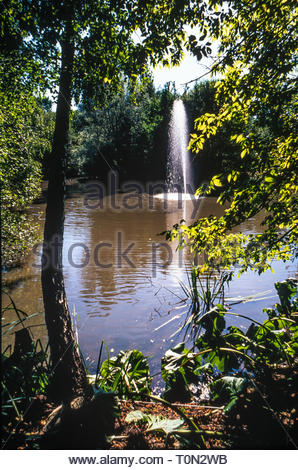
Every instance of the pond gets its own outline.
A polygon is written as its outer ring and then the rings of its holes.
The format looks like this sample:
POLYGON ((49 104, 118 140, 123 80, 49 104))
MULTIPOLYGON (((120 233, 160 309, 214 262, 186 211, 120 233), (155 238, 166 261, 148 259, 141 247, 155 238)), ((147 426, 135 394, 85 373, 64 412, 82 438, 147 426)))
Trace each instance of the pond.
MULTIPOLYGON (((191 266, 191 256, 186 252, 176 251, 174 245, 166 244, 164 237, 158 235, 184 218, 188 223, 198 217, 221 214, 224 208, 217 206, 215 198, 190 199, 179 202, 176 198, 152 197, 147 194, 118 194, 105 197, 99 201, 88 199, 85 194, 74 193, 66 202, 64 253, 63 263, 66 289, 70 310, 76 312, 80 346, 92 373, 96 368, 98 353, 103 339, 112 355, 122 350, 135 348, 150 356, 150 369, 153 374, 160 370, 160 359, 166 350, 181 340, 181 334, 173 337, 186 315, 187 307, 181 283, 188 284, 187 275, 191 266)), ((265 318, 262 309, 273 305, 276 301, 274 282, 295 276, 295 265, 291 263, 273 262, 274 273, 269 271, 260 276, 250 271, 239 278, 235 276, 229 286, 228 297, 257 296, 247 303, 240 303, 233 306, 233 312, 248 314, 261 321, 265 318)), ((7 290, 21 309, 28 313, 43 312, 39 265, 40 261, 39 250, 35 248, 22 268, 14 269, 3 275, 7 290)), ((42 315, 30 320, 34 337, 47 341, 46 331, 42 315)), ((241 225, 238 230, 252 233, 260 231, 259 220, 257 216, 241 225)), ((45 207, 44 203, 32 206, 32 215, 42 220, 45 207)), ((5 336, 3 343, 4 348, 12 339, 5 336)), ((243 320, 233 318, 233 322, 243 326, 243 320)), ((2 301, 7 302, 5 295, 2 301)))

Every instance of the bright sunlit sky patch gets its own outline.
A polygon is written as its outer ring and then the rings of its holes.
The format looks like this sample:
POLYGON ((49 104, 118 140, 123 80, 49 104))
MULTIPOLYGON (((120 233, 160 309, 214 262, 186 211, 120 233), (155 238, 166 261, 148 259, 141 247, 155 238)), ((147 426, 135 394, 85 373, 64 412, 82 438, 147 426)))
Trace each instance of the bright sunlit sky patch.
MULTIPOLYGON (((203 58, 200 62, 191 54, 187 51, 185 51, 185 55, 183 60, 178 67, 173 67, 170 69, 166 67, 157 66, 153 71, 154 84, 156 88, 163 88, 166 83, 171 81, 172 83, 174 80, 177 91, 183 93, 185 83, 190 81, 196 79, 207 72, 210 68, 213 62, 214 62, 214 58, 203 58)), ((209 74, 202 78, 202 80, 210 79, 211 75, 209 74)), ((194 82, 189 84, 191 88, 194 84, 194 82)))
MULTIPOLYGON (((204 57, 199 61, 188 51, 184 47, 184 58, 180 65, 172 68, 157 66, 152 71, 154 84, 156 89, 162 89, 167 82, 175 82, 175 87, 178 93, 183 93, 185 85, 184 84, 200 77, 204 74, 206 74, 201 80, 206 80, 211 78, 211 74, 205 73, 211 70, 210 69, 216 59, 218 47, 218 43, 211 40, 212 44, 211 46, 212 52, 212 56, 208 57, 209 58, 204 57)), ((198 27, 191 28, 186 25, 184 30, 187 35, 193 35, 198 38, 201 34, 198 27)), ((134 42, 142 44, 142 37, 139 30, 133 33, 134 42)), ((188 85, 191 87, 196 83, 194 81, 188 85)), ((207 36, 206 41, 209 40, 207 36)))
MULTIPOLYGON (((154 85, 157 90, 163 88, 167 82, 175 82, 175 86, 176 90, 179 94, 183 94, 185 87, 185 83, 190 82, 187 87, 192 88, 195 84, 195 80, 204 75, 200 80, 201 81, 215 79, 215 76, 211 77, 210 69, 217 57, 218 43, 213 41, 211 46, 212 52, 211 57, 203 57, 200 61, 188 51, 184 48, 184 57, 180 65, 175 67, 170 68, 159 65, 152 70, 154 85)), ((188 34, 193 34, 198 37, 200 34, 198 29, 186 27, 185 30, 188 34)), ((135 43, 142 43, 142 38, 139 32, 133 34, 135 43)), ((46 95, 53 101, 52 106, 52 111, 56 111, 56 104, 51 93, 47 91, 46 95)), ((74 102, 72 107, 76 109, 74 102)))

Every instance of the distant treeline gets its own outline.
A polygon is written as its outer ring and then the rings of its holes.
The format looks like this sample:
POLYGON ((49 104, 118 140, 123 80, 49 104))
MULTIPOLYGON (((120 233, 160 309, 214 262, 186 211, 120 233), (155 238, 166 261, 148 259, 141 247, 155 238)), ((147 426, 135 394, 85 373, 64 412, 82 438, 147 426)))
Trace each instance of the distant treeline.
MULTIPOLYGON (((89 101, 83 104, 73 114, 68 175, 94 177, 104 179, 107 173, 111 169, 117 170, 122 180, 158 181, 166 179, 166 172, 168 149, 168 129, 173 102, 178 96, 174 87, 169 83, 161 90, 156 90, 151 83, 132 94, 123 86, 121 92, 104 94, 103 104, 96 106, 89 101)), ((208 180, 220 169, 222 161, 233 157, 235 150, 235 145, 230 142, 231 129, 224 129, 209 141, 198 160, 194 154, 192 160, 194 179, 196 185, 208 180)), ((190 130, 192 131, 194 119, 207 112, 215 114, 218 110, 218 106, 215 101, 215 89, 213 80, 195 84, 193 89, 184 92, 182 98, 186 105, 189 121, 190 130)))
MULTIPOLYGON (((83 101, 73 113, 71 124, 71 139, 69 149, 69 158, 67 172, 68 177, 84 176, 88 178, 97 178, 105 180, 107 174, 111 169, 118 171, 121 180, 158 181, 164 181, 166 177, 167 158, 169 146, 168 137, 168 131, 172 105, 178 94, 170 82, 161 90, 156 90, 151 82, 132 92, 124 85, 116 92, 105 90, 100 92, 100 105, 88 100, 83 101)), ((192 163, 195 184, 198 185, 205 181, 209 181, 220 169, 223 162, 232 161, 238 155, 237 146, 230 141, 230 135, 236 131, 236 124, 233 129, 225 127, 207 142, 199 157, 193 154, 192 163)), ((197 84, 191 89, 184 92, 181 98, 185 101, 188 116, 190 132, 193 131, 194 120, 205 113, 218 113, 218 107, 215 98, 215 81, 206 81, 197 84)), ((47 179, 49 153, 46 153, 43 163, 43 177, 47 179)), ((47 112, 53 115, 51 111, 47 112)))

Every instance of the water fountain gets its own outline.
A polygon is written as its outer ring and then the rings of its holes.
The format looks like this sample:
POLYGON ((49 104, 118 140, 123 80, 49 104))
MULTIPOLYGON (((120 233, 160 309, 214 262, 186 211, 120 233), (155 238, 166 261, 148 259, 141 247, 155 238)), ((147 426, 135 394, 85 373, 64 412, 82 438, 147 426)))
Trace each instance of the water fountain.
POLYGON ((194 195, 195 190, 192 179, 192 174, 190 162, 190 153, 187 149, 190 135, 187 115, 184 103, 181 99, 176 99, 173 104, 170 118, 169 129, 169 139, 167 169, 167 178, 166 183, 167 189, 165 193, 158 194, 154 197, 165 200, 167 205, 169 204, 168 214, 171 210, 176 219, 176 223, 179 217, 191 224, 194 218, 197 218, 198 212, 193 215, 193 206, 197 209, 200 203, 194 195))
POLYGON ((191 191, 192 183, 191 178, 190 157, 190 153, 187 149, 189 138, 189 134, 188 121, 184 103, 181 99, 174 100, 169 127, 169 152, 167 170, 167 181, 168 191, 171 193, 183 193, 187 199, 187 194, 191 191))

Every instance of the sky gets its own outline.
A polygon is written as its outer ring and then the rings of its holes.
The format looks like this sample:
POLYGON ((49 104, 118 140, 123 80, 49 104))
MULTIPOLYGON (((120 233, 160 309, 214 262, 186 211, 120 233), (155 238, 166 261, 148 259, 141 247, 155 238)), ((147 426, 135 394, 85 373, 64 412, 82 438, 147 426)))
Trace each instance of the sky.
MULTIPOLYGON (((199 63, 194 56, 187 51, 185 51, 185 55, 183 60, 181 64, 177 67, 168 68, 159 66, 154 69, 153 72, 154 84, 157 89, 163 88, 166 83, 170 81, 174 81, 177 91, 183 93, 185 83, 195 79, 206 73, 215 59, 209 58, 203 58, 199 63)), ((202 78, 202 80, 210 79, 210 74, 202 78)), ((194 84, 192 83, 188 85, 191 87, 194 84)))
MULTIPOLYGON (((182 94, 185 87, 185 83, 196 79, 200 77, 204 74, 207 74, 201 79, 205 80, 212 77, 207 73, 214 61, 217 55, 218 45, 218 41, 213 41, 207 37, 205 41, 209 40, 211 42, 212 56, 207 58, 203 57, 199 62, 185 47, 183 48, 184 58, 180 65, 170 69, 167 67, 157 66, 152 70, 154 83, 156 89, 162 89, 167 82, 175 82, 175 87, 177 92, 182 94)), ((201 35, 200 30, 197 26, 193 28, 187 25, 183 28, 187 36, 192 35, 198 37, 201 35)), ((138 30, 133 33, 133 38, 136 43, 143 44, 141 32, 138 30)), ((196 83, 194 81, 188 85, 191 87, 196 83)))
MULTIPOLYGON (((180 65, 170 69, 167 67, 157 66, 152 71, 154 84, 156 89, 163 89, 167 82, 175 82, 175 88, 178 93, 183 94, 185 87, 185 83, 192 81, 204 75, 200 80, 206 80, 211 78, 211 74, 208 72, 215 59, 217 54, 218 44, 214 41, 211 46, 212 50, 212 57, 204 57, 199 61, 188 51, 184 47, 184 58, 180 65)), ((198 36, 198 32, 196 29, 186 28, 186 31, 190 34, 194 34, 198 36)), ((141 42, 140 34, 135 35, 136 42, 141 42)), ((52 111, 56 111, 56 103, 52 102, 52 111)), ((190 89, 195 85, 194 81, 188 85, 190 89)), ((52 99, 52 95, 49 93, 45 94, 52 99)), ((76 108, 76 107, 73 103, 73 107, 76 108)))

